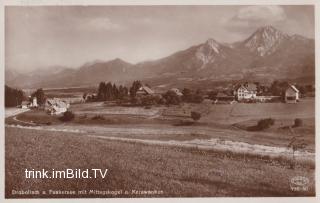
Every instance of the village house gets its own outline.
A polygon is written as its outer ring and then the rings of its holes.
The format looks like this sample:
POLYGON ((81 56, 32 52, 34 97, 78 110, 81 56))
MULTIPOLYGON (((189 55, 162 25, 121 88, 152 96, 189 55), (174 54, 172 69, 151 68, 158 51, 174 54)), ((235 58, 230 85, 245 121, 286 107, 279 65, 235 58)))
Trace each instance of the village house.
POLYGON ((26 109, 29 108, 30 104, 30 102, 28 101, 22 101, 21 106, 22 109, 26 109))
POLYGON ((182 92, 177 88, 173 88, 169 91, 173 91, 177 96, 183 96, 182 92))
POLYGON ((45 111, 46 111, 52 115, 54 114, 57 115, 66 112, 70 106, 68 103, 57 98, 52 98, 54 99, 47 99, 45 103, 45 111))
POLYGON ((33 96, 32 101, 31 98, 30 99, 29 101, 24 101, 21 103, 21 108, 25 109, 34 107, 38 107, 37 100, 37 99, 38 98, 34 97, 33 96), (30 100, 31 100, 31 103, 30 101, 30 100))
POLYGON ((245 100, 255 99, 257 95, 257 86, 255 84, 251 83, 246 83, 236 86, 236 87, 234 91, 234 95, 238 101, 245 100))
POLYGON ((150 87, 146 86, 141 86, 136 93, 137 96, 143 96, 150 95, 154 95, 155 93, 150 87))
POLYGON ((225 93, 221 92, 219 92, 215 97, 214 101, 213 102, 214 104, 223 103, 230 103, 235 101, 235 97, 233 95, 229 95, 225 93))
POLYGON ((295 102, 299 101, 299 90, 293 85, 289 85, 286 89, 284 93, 284 101, 287 103, 297 103, 295 102))

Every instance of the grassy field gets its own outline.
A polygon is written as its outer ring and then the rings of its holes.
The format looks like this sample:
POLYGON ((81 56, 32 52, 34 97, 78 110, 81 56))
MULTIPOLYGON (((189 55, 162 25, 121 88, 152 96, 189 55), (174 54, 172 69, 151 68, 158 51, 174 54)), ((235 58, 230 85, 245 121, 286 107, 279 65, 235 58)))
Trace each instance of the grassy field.
POLYGON ((51 116, 39 110, 34 110, 17 115, 15 120, 12 118, 6 118, 6 124, 13 124, 26 125, 26 122, 31 122, 32 125, 40 125, 65 128, 69 126, 71 128, 80 129, 92 133, 107 134, 103 131, 110 132, 109 128, 118 127, 132 130, 126 133, 119 133, 115 136, 144 139, 171 140, 179 140, 202 139, 208 140, 212 138, 218 138, 235 141, 273 146, 287 146, 294 135, 300 135, 308 143, 307 150, 314 152, 315 144, 315 129, 314 100, 310 99, 306 99, 296 104, 272 103, 267 103, 247 104, 241 103, 230 105, 214 105, 206 103, 200 104, 184 104, 177 106, 160 106, 147 109, 140 107, 123 107, 105 104, 102 102, 86 103, 71 105, 71 109, 76 115, 75 119, 68 123, 64 123, 59 120, 59 116, 51 116), (248 127, 256 125, 259 119, 272 117, 275 120, 275 125, 266 130, 253 132, 246 130, 248 127), (190 111, 198 111, 202 113, 202 118, 196 123, 191 122, 190 111), (295 118, 300 118, 303 122, 303 126, 294 128, 294 134, 287 127, 292 126, 295 118), (179 123, 188 121, 187 126, 179 123), (136 128, 138 132, 143 132, 143 134, 134 133, 136 128), (165 133, 156 133, 160 130, 165 133), (145 132, 152 132, 149 134, 145 132))
MULTIPOLYGON (((6 118, 6 124, 40 126, 43 130, 37 130, 6 127, 6 197, 31 197, 10 195, 11 189, 20 190, 78 190, 87 189, 110 190, 160 190, 164 192, 159 197, 164 197, 255 196, 313 196, 315 192, 314 185, 314 164, 300 164, 294 169, 290 169, 288 160, 237 153, 233 150, 222 152, 200 149, 196 147, 187 148, 179 146, 154 145, 138 142, 137 139, 147 140, 183 142, 187 141, 208 142, 212 139, 217 139, 279 147, 286 147, 294 135, 290 131, 288 127, 292 125, 295 118, 301 118, 304 126, 294 128, 295 134, 302 135, 308 145, 306 149, 313 153, 315 149, 315 131, 314 100, 306 99, 296 104, 273 103, 259 104, 251 104, 215 105, 205 102, 201 104, 184 104, 177 106, 154 106, 150 109, 139 107, 123 107, 106 104, 102 102, 84 103, 71 105, 71 110, 77 115, 73 121, 66 123, 59 120, 59 116, 51 116, 40 110, 33 110, 14 116, 6 118), (60 179, 25 179, 23 175, 26 168, 43 169, 41 168, 61 170, 67 168, 79 169, 96 168, 108 168, 110 172, 106 180, 98 179, 93 180, 83 179, 64 180, 60 179), (309 178, 310 182, 308 190, 303 192, 295 192, 290 190, 290 179, 296 176, 303 176, 309 178), (261 131, 247 131, 248 127, 256 125, 258 120, 271 117, 275 119, 275 125, 268 129, 261 131), (202 117, 199 122, 191 123, 190 111, 201 111, 202 117), (135 139, 131 141, 125 141, 101 139, 108 136, 135 139), (71 133, 71 129, 77 129, 83 133, 71 133), (61 131, 48 131, 54 128, 61 131), (181 125, 181 121, 189 123, 181 125)), ((146 195, 138 195, 128 194, 120 197, 149 197, 146 195)), ((69 196, 70 197, 106 197, 91 195, 69 196)), ((36 197, 48 197, 48 195, 41 195, 36 197)), ((62 195, 50 197, 67 197, 62 195)))
MULTIPOLYGON (((314 177, 314 169, 306 166, 299 166, 291 170, 286 163, 261 159, 257 157, 250 157, 229 153, 221 153, 196 149, 188 149, 177 147, 147 145, 131 142, 125 142, 113 141, 77 135, 73 133, 41 131, 15 128, 5 128, 5 136, 5 178, 5 194, 7 198, 54 197, 113 197, 115 196, 62 195, 16 196, 11 194, 11 190, 38 190, 42 191, 55 190, 81 190, 85 189, 112 190, 162 190, 163 194, 154 196, 163 197, 213 197, 226 196, 230 197, 241 196, 315 196, 314 177), (49 170, 53 169, 60 170, 68 168, 79 169, 108 168, 109 172, 106 179, 25 179, 24 174, 24 169, 34 169, 39 170, 43 168, 49 170), (296 176, 303 176, 309 178, 310 182, 307 191, 293 192, 290 188, 290 179, 296 176)), ((146 195, 138 195, 128 194, 120 197, 151 197, 146 195)))

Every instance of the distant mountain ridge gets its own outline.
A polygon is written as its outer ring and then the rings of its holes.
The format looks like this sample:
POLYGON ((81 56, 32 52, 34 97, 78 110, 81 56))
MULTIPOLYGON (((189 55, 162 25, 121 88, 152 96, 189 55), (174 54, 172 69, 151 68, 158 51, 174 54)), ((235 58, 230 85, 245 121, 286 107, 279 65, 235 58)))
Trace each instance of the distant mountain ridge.
POLYGON ((175 53, 169 56, 156 60, 132 64, 118 58, 110 61, 96 61, 87 63, 77 69, 63 68, 58 71, 45 74, 41 74, 41 77, 22 74, 13 74, 6 70, 6 84, 18 87, 26 88, 37 87, 62 87, 75 86, 96 85, 101 81, 110 81, 118 83, 128 83, 134 80, 146 80, 157 85, 164 85, 169 83, 173 85, 178 82, 183 83, 206 81, 253 80, 271 81, 277 79, 300 79, 298 78, 314 79, 315 75, 315 44, 313 39, 309 39, 299 35, 289 35, 282 32, 271 26, 265 26, 258 29, 246 39, 242 41, 230 44, 222 44, 213 39, 209 39, 203 43, 175 53))

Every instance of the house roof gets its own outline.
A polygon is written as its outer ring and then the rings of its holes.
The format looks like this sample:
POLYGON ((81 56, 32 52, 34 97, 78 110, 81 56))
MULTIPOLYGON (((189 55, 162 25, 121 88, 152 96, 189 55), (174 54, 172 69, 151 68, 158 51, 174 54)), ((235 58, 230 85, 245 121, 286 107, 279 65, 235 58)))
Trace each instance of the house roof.
POLYGON ((249 91, 257 91, 257 85, 253 83, 246 83, 244 84, 239 84, 235 85, 235 89, 238 90, 240 88, 245 89, 249 91))
POLYGON ((246 89, 250 91, 256 91, 257 90, 257 86, 256 85, 252 83, 248 83, 246 86, 246 89))
POLYGON ((144 91, 149 94, 154 94, 154 91, 150 88, 146 86, 141 86, 139 89, 139 91, 144 91))
POLYGON ((61 99, 54 98, 52 99, 47 99, 47 103, 52 106, 60 108, 67 108, 67 103, 63 101, 59 100, 61 99))
POLYGON ((237 87, 236 90, 240 89, 244 89, 247 90, 247 88, 245 86, 241 85, 237 87))
POLYGON ((21 105, 27 105, 31 103, 28 101, 22 101, 21 105))
POLYGON ((294 91, 299 93, 299 90, 293 85, 289 85, 289 88, 293 89, 294 91))
POLYGON ((171 88, 171 91, 174 91, 177 95, 182 96, 183 95, 181 91, 177 88, 171 88))
POLYGON ((171 88, 172 91, 179 91, 179 92, 181 91, 177 88, 171 88))

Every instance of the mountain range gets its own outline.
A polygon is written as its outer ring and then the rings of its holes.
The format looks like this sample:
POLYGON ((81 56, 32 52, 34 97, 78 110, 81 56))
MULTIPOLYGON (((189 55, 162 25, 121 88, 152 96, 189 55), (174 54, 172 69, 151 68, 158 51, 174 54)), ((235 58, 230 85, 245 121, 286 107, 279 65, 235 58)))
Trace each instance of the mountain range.
POLYGON ((76 69, 69 68, 60 66, 52 67, 48 70, 40 71, 36 71, 26 74, 20 74, 6 69, 5 76, 6 85, 23 88, 47 88, 97 85, 101 81, 109 81, 124 84, 130 83, 134 80, 140 80, 160 87, 193 84, 199 83, 206 84, 213 82, 240 81, 251 81, 270 82, 274 80, 292 80, 312 82, 315 80, 315 44, 314 39, 310 39, 299 35, 289 35, 278 30, 271 26, 265 26, 258 29, 245 40, 229 44, 224 43, 220 43, 213 39, 209 39, 203 43, 175 53, 169 56, 156 60, 132 64, 118 58, 110 61, 96 61, 87 63, 76 69))

